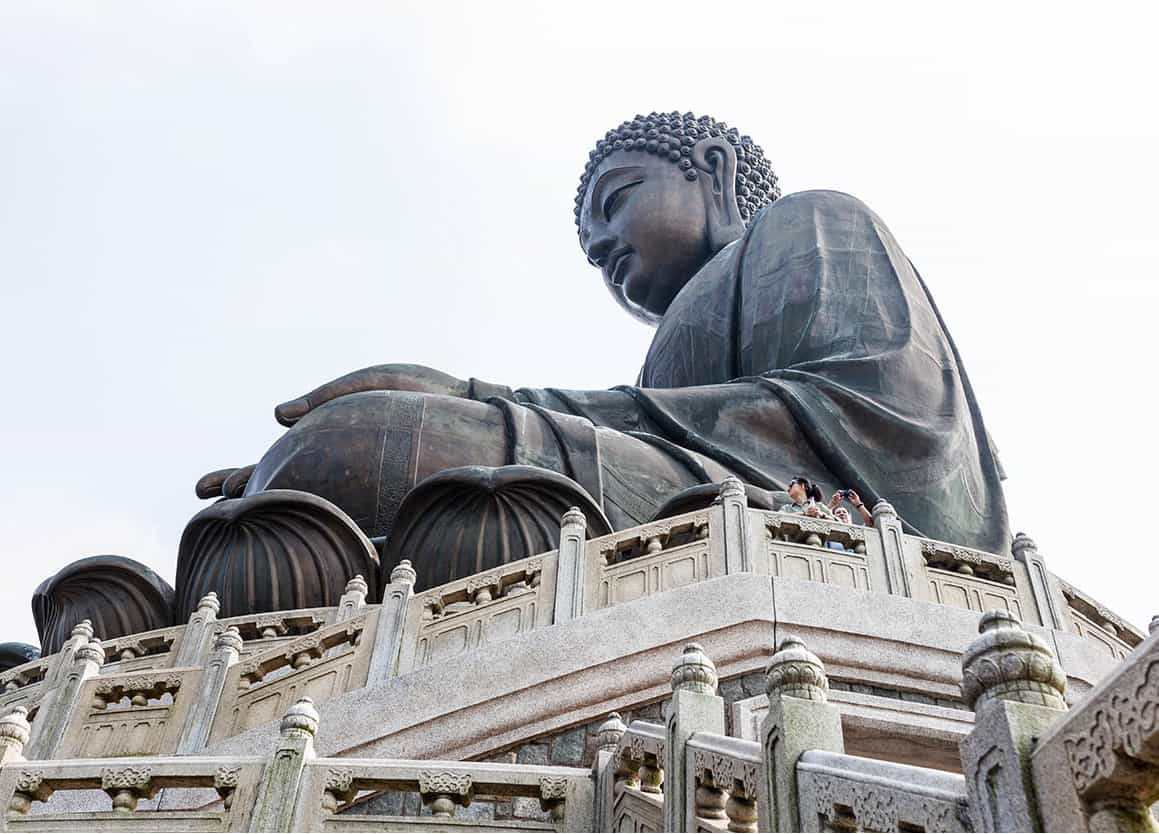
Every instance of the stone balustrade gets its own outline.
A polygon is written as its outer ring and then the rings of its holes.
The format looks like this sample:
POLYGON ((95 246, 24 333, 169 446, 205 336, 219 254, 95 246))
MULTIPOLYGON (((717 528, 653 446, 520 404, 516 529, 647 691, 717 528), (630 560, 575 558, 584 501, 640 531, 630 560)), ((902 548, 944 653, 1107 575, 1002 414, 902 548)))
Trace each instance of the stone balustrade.
MULTIPOLYGON (((302 696, 284 710, 275 742, 265 756, 146 755, 27 760, 24 754, 32 736, 27 709, 19 705, 0 717, 0 800, 3 830, 189 831, 542 830, 571 831, 785 831, 1154 830, 1149 808, 1159 797, 1159 632, 1149 638, 1105 681, 1068 711, 1064 676, 1050 645, 1002 609, 981 617, 978 637, 962 655, 962 697, 976 712, 975 726, 961 743, 961 774, 850 755, 844 751, 839 712, 829 701, 830 684, 824 665, 798 638, 786 636, 766 664, 764 678, 769 707, 757 742, 727 735, 716 666, 700 645, 688 643, 672 665, 671 692, 664 723, 634 721, 628 726, 615 714, 599 727, 599 755, 591 769, 499 762, 319 757, 313 749, 321 718, 310 698, 302 696), (501 818, 495 811, 514 802, 534 803, 539 814, 501 818), (393 795, 418 797, 415 805, 387 802, 393 795), (490 807, 491 816, 473 816, 478 805, 490 807)), ((183 669, 168 676, 81 676, 91 710, 143 708, 186 687, 183 669)), ((239 632, 234 626, 215 641, 214 654, 238 654, 239 632)), ((99 650, 76 646, 79 662, 99 669, 99 650)), ((328 635, 345 623, 357 632, 358 614, 324 629, 328 635)))
POLYGON ((404 562, 383 590, 383 604, 368 604, 366 582, 355 576, 338 606, 257 614, 218 620, 216 595, 206 595, 186 625, 117 638, 101 644, 101 665, 83 674, 97 680, 82 693, 75 657, 99 637, 82 623, 59 653, 0 673, 0 709, 22 705, 35 717, 49 699, 52 715, 40 719, 52 741, 39 732, 33 742, 39 755, 95 755, 193 753, 204 746, 274 720, 298 695, 308 693, 318 702, 495 644, 520 634, 728 575, 749 573, 913 599, 973 611, 1004 610, 1021 621, 1078 635, 1112 660, 1122 660, 1142 639, 1141 633, 1078 590, 1049 574, 1034 543, 1022 534, 1015 540, 1012 558, 903 534, 891 507, 879 502, 871 527, 746 508, 743 491, 727 482, 714 505, 585 542, 583 515, 573 509, 561 522, 561 549, 522 560, 432 589, 414 589, 414 571, 404 562), (182 681, 165 700, 130 698, 126 710, 141 713, 133 732, 112 746, 78 740, 111 734, 116 708, 94 709, 92 701, 125 674, 182 681), (216 638, 231 628, 239 637, 236 656, 214 660, 216 638), (197 670, 217 669, 202 681, 197 670), (74 681, 66 698, 62 686, 74 681))

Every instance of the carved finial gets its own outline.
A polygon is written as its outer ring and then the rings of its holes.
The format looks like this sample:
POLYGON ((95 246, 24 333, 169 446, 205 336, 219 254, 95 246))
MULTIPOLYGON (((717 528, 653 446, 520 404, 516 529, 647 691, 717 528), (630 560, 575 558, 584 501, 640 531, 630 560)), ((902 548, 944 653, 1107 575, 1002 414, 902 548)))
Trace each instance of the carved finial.
POLYGON ((561 527, 572 526, 578 526, 586 529, 587 523, 586 517, 578 507, 573 506, 568 509, 561 518, 561 527))
POLYGON ((976 711, 990 701, 1004 700, 1065 709, 1065 675, 1048 645, 1042 638, 1025 630, 1016 618, 1006 611, 994 610, 983 614, 979 623, 980 636, 974 640, 963 655, 961 691, 965 702, 976 711))
POLYGON ((220 612, 220 602, 215 591, 210 591, 201 598, 197 607, 197 612, 206 611, 211 611, 214 617, 220 612))
POLYGON ((770 658, 766 666, 766 691, 770 700, 775 696, 787 696, 807 700, 826 702, 829 687, 823 664, 818 657, 808 650, 800 638, 790 635, 784 638, 776 652, 770 658))
POLYGON ((409 584, 413 586, 417 580, 417 573, 413 568, 410 560, 404 559, 391 571, 390 578, 390 583, 402 583, 409 584))
POLYGON ((87 662, 96 664, 98 667, 104 664, 105 660, 105 652, 102 644, 99 638, 94 637, 84 644, 77 648, 73 659, 79 662, 87 662))
POLYGON ((681 657, 672 665, 671 684, 673 691, 683 690, 712 695, 716 693, 718 680, 715 666, 712 661, 704 652, 702 646, 696 643, 689 643, 684 647, 681 657))
POLYGON ((244 644, 243 639, 237 626, 230 626, 216 635, 213 645, 213 650, 230 649, 240 654, 244 644))
POLYGON ((364 595, 368 594, 369 590, 368 585, 363 576, 360 574, 355 576, 346 583, 344 594, 360 593, 364 595))
POLYGON ((1037 546, 1033 539, 1032 539, 1024 533, 1018 532, 1015 536, 1012 543, 1011 549, 1014 556, 1021 561, 1025 561, 1021 554, 1028 551, 1033 553, 1037 551, 1037 546))
POLYGON ((283 716, 280 723, 280 732, 282 736, 299 735, 305 735, 314 736, 318 729, 320 718, 311 698, 303 696, 289 708, 283 716))
POLYGON ((84 637, 87 640, 92 638, 94 633, 91 620, 87 619, 83 619, 73 627, 71 634, 72 638, 84 637))
POLYGON ((1159 629, 1159 614, 1153 616, 1149 624, 1148 629, 1149 633, 1155 633, 1156 630, 1159 629))
POLYGON ((598 729, 598 748, 610 752, 615 751, 627 728, 619 713, 613 711, 598 729))
POLYGON ((888 501, 881 499, 875 503, 872 510, 872 515, 875 522, 880 517, 892 517, 896 518, 897 514, 895 508, 888 501))
POLYGON ((8 747, 18 747, 21 751, 30 738, 30 725, 27 719, 28 709, 22 705, 15 707, 0 718, 0 745, 8 747))
POLYGON ((733 475, 729 475, 721 482, 719 494, 721 498, 741 497, 747 499, 747 495, 744 484, 740 479, 733 475))

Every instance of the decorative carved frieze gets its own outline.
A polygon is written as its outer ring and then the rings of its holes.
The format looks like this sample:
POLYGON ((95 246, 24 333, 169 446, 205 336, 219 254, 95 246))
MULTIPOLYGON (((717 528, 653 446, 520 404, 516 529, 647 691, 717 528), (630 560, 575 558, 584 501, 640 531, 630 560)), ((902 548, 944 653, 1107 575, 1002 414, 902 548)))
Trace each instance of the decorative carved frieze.
POLYGON ((37 770, 28 770, 19 772, 14 787, 14 792, 9 802, 8 811, 17 814, 27 814, 33 801, 47 801, 53 792, 53 788, 46 782, 43 771, 37 770))
POLYGON ((1080 720, 1062 736, 1076 790, 1084 796, 1102 784, 1122 782, 1133 784, 1140 779, 1139 771, 1150 772, 1154 779, 1159 758, 1159 659, 1152 659, 1145 667, 1103 694, 1095 708, 1084 710, 1080 720))

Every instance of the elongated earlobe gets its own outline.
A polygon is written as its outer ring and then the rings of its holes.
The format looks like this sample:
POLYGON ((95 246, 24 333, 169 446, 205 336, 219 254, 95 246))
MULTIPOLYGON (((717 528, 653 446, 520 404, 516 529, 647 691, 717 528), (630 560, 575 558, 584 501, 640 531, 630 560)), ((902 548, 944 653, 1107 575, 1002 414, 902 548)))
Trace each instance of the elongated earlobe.
POLYGON ((692 158, 695 168, 703 173, 699 180, 704 193, 710 247, 715 252, 743 236, 745 227, 737 204, 736 189, 737 156, 735 151, 729 142, 719 137, 699 141, 693 148, 692 158))

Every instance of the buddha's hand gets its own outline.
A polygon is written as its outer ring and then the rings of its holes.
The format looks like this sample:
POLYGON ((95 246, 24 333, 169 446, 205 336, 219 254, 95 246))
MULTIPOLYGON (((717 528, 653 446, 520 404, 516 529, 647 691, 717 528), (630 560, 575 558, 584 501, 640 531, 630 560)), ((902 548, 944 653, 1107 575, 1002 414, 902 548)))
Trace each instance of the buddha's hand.
POLYGON ((279 405, 275 409, 275 417, 282 425, 291 426, 311 411, 327 402, 350 394, 373 391, 408 391, 466 398, 470 393, 470 383, 439 371, 421 365, 399 364, 383 364, 354 371, 325 384, 302 396, 279 405))

